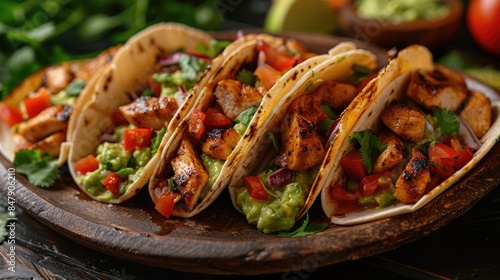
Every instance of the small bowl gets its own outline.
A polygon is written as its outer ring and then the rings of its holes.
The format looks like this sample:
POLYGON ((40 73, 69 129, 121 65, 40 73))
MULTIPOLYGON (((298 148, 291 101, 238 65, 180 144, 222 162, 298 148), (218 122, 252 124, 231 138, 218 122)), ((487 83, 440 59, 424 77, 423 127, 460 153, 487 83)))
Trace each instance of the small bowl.
POLYGON ((363 18, 358 15, 353 4, 354 0, 349 0, 340 11, 339 25, 344 35, 354 38, 359 47, 372 43, 383 47, 390 48, 395 47, 400 49, 413 44, 418 44, 423 45, 434 51, 442 51, 448 46, 455 37, 461 25, 464 10, 463 5, 460 0, 444 0, 450 11, 443 17, 438 18, 434 20, 420 20, 409 22, 399 23, 363 18))

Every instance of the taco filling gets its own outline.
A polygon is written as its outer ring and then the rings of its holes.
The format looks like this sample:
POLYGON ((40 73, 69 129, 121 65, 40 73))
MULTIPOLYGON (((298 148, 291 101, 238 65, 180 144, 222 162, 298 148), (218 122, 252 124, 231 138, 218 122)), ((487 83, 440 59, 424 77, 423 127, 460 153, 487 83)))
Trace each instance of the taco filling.
POLYGON ((414 203, 464 166, 472 159, 476 150, 480 148, 481 143, 478 139, 489 129, 492 115, 489 99, 478 91, 469 91, 461 75, 443 67, 437 66, 432 70, 423 70, 412 72, 404 100, 393 101, 384 108, 380 116, 380 128, 375 131, 371 129, 352 132, 348 140, 357 147, 340 159, 340 164, 348 179, 345 186, 333 186, 330 194, 332 199, 339 203, 335 214, 344 214, 361 211, 365 209, 387 207, 398 203, 414 203))
POLYGON ((352 68, 355 74, 344 81, 325 81, 312 90, 308 87, 305 91, 312 91, 296 98, 288 108, 285 114, 278 133, 267 132, 272 141, 276 152, 272 161, 266 169, 262 171, 256 176, 249 176, 244 178, 244 188, 239 188, 236 192, 236 202, 241 209, 250 224, 256 224, 258 229, 265 233, 269 233, 288 230, 292 228, 300 211, 304 205, 332 140, 337 131, 340 114, 357 95, 360 91, 360 85, 365 84, 371 77, 372 70, 355 64, 352 68))
POLYGON ((162 56, 157 59, 156 71, 148 77, 146 86, 138 92, 133 92, 130 97, 131 104, 120 106, 112 115, 113 125, 107 132, 101 136, 101 143, 98 147, 95 155, 89 155, 75 163, 75 167, 78 173, 77 182, 82 185, 87 192, 102 201, 108 201, 119 197, 125 193, 129 187, 141 173, 143 169, 157 151, 168 124, 179 107, 187 97, 187 93, 194 85, 209 63, 210 57, 200 54, 188 53, 179 51, 173 54, 162 56))
POLYGON ((264 96, 284 73, 314 54, 306 52, 304 48, 297 43, 289 43, 288 46, 282 45, 277 48, 272 48, 262 40, 258 40, 256 50, 258 54, 258 60, 252 64, 241 65, 234 78, 228 77, 217 82, 213 92, 213 97, 203 104, 204 110, 195 109, 189 114, 188 128, 185 132, 175 155, 168 166, 158 174, 154 181, 155 185, 151 194, 156 205, 156 209, 165 217, 169 217, 175 206, 181 207, 187 211, 193 210, 199 201, 204 198, 218 179, 222 168, 245 132, 264 96))

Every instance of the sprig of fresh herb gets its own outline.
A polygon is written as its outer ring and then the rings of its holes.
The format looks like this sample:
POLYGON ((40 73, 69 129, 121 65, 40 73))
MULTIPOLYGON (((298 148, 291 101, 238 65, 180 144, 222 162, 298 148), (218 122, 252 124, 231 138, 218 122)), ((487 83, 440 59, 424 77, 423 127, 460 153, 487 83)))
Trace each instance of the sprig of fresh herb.
POLYGON ((360 147, 359 149, 361 153, 362 157, 362 162, 367 166, 367 172, 371 174, 372 170, 372 163, 375 158, 385 149, 387 145, 381 142, 373 131, 369 129, 362 131, 357 131, 350 135, 348 139, 351 143, 355 141, 359 143, 360 147))
POLYGON ((20 149, 15 155, 13 164, 16 169, 16 171, 27 176, 30 183, 36 186, 45 188, 49 187, 55 183, 60 176, 60 172, 57 166, 57 159, 54 158, 48 155, 42 155, 40 150, 20 149))
POLYGON ((323 224, 309 223, 309 215, 307 212, 306 215, 302 220, 302 223, 297 227, 294 229, 289 230, 291 231, 282 232, 278 233, 278 236, 283 237, 301 237, 314 234, 319 232, 322 231, 328 227, 328 224, 323 224))
POLYGON ((245 110, 238 115, 234 121, 242 124, 246 126, 248 126, 250 123, 257 110, 257 107, 253 106, 255 107, 251 107, 245 110))
POLYGON ((450 110, 446 109, 443 109, 439 107, 435 107, 434 110, 434 115, 436 118, 441 132, 441 136, 453 136, 458 133, 460 123, 459 122, 454 112, 450 110))
POLYGON ((256 82, 256 77, 253 73, 253 72, 245 68, 242 68, 237 74, 237 80, 244 84, 254 86, 256 82))

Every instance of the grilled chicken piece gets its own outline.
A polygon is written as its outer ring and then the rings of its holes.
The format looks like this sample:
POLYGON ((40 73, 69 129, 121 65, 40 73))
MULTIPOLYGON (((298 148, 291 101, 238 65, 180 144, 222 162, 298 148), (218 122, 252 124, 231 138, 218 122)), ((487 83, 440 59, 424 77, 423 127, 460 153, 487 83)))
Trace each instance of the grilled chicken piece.
POLYGON ((44 70, 42 75, 44 82, 45 86, 50 90, 52 94, 58 94, 61 90, 65 89, 68 84, 72 81, 74 77, 74 73, 72 71, 68 63, 62 63, 64 64, 49 67, 44 70))
POLYGON ((57 132, 53 134, 27 147, 28 149, 35 150, 35 149, 40 150, 44 153, 49 154, 49 155, 54 157, 58 157, 60 152, 60 148, 61 144, 66 140, 65 132, 57 132))
POLYGON ((262 96, 260 92, 252 86, 244 84, 236 80, 229 79, 225 79, 218 82, 217 86, 215 90, 214 94, 223 111, 226 116, 233 120, 242 112, 247 109, 255 106, 259 106, 262 99, 262 96))
POLYGON ((276 164, 284 168, 294 170, 305 170, 321 164, 326 154, 322 141, 318 132, 318 126, 315 124, 321 119, 324 114, 321 109, 321 97, 313 95, 303 95, 294 101, 288 110, 281 128, 282 130, 281 135, 282 147, 280 152, 275 161, 276 164))
POLYGON ((440 66, 436 66, 434 70, 428 71, 423 70, 414 72, 411 77, 411 81, 406 94, 414 101, 422 105, 429 110, 431 110, 436 106, 454 111, 458 109, 469 94, 463 77, 458 73, 440 66))
POLYGON ((202 151, 206 154, 213 158, 222 160, 226 160, 238 143, 241 137, 236 130, 231 128, 229 129, 214 129, 207 133, 207 137, 204 141, 201 146, 202 151))
POLYGON ((416 142, 422 139, 424 135, 425 129, 425 119, 423 114, 418 111, 411 108, 401 103, 393 102, 387 107, 383 110, 380 117, 385 125, 397 135, 408 141, 416 142))
POLYGON ((166 125, 172 118, 178 107, 176 100, 174 98, 162 97, 156 97, 142 96, 137 99, 128 105, 120 106, 119 109, 128 122, 140 128, 151 128, 155 130, 158 130, 166 126, 166 125))
POLYGON ((404 147, 403 143, 396 135, 389 131, 383 131, 378 134, 378 139, 382 142, 387 145, 387 146, 376 159, 373 165, 373 173, 379 173, 390 170, 397 165, 403 160, 403 155, 404 147))
POLYGON ((346 83, 342 83, 330 80, 324 82, 315 89, 311 94, 318 95, 322 97, 322 101, 329 104, 332 108, 337 109, 341 109, 347 107, 351 101, 355 98, 358 93, 357 88, 353 85, 346 83))
POLYGON ((460 114, 460 117, 464 119, 469 125, 472 129, 478 138, 482 137, 488 130, 491 125, 491 120, 492 116, 490 100, 484 95, 480 92, 473 90, 469 99, 466 103, 463 109, 460 114))
POLYGON ((404 203, 413 203, 418 201, 423 195, 426 189, 426 186, 430 179, 430 165, 429 160, 417 147, 413 147, 411 153, 411 157, 403 172, 396 181, 394 189, 394 196, 400 201, 404 203))
POLYGON ((119 50, 120 46, 118 46, 109 49, 101 53, 96 57, 90 60, 80 67, 76 72, 75 80, 78 79, 86 81, 89 81, 94 74, 100 69, 111 61, 118 50, 119 50))
POLYGON ((209 176, 203 165, 202 161, 198 158, 193 146, 187 139, 182 139, 180 146, 177 152, 178 156, 172 159, 171 163, 174 173, 174 179, 181 194, 183 202, 185 203, 188 209, 192 210, 194 207, 205 185, 208 181, 209 176))
POLYGON ((56 132, 64 131, 67 127, 68 121, 73 108, 67 105, 55 105, 57 106, 52 106, 46 109, 41 112, 36 116, 26 122, 21 124, 18 129, 17 133, 21 135, 25 138, 31 143, 35 143, 56 132))

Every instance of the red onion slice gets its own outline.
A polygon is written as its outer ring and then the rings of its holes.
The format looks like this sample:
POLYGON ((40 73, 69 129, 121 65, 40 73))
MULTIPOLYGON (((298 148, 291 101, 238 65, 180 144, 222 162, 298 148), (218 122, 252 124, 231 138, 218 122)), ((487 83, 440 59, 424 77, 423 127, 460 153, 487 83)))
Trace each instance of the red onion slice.
POLYGON ((459 116, 456 116, 460 123, 459 130, 458 134, 459 133, 463 138, 465 146, 466 145, 474 151, 480 148, 482 144, 475 134, 474 132, 466 120, 465 120, 459 116))
POLYGON ((274 187, 281 188, 292 182, 293 176, 293 172, 290 170, 283 168, 281 168, 276 171, 270 175, 268 177, 268 183, 269 185, 274 187))
POLYGON ((182 57, 183 53, 181 52, 175 52, 177 53, 170 54, 159 59, 158 64, 161 66, 166 66, 178 64, 181 57, 182 57))
POLYGON ((339 118, 334 121, 334 122, 330 127, 329 131, 326 136, 327 136, 327 141, 326 139, 325 146, 327 147, 331 144, 340 126, 340 118, 339 118))
POLYGON ((180 84, 182 85, 178 85, 178 92, 175 96, 176 102, 178 106, 181 106, 183 104, 187 97, 188 93, 184 85, 180 84))

